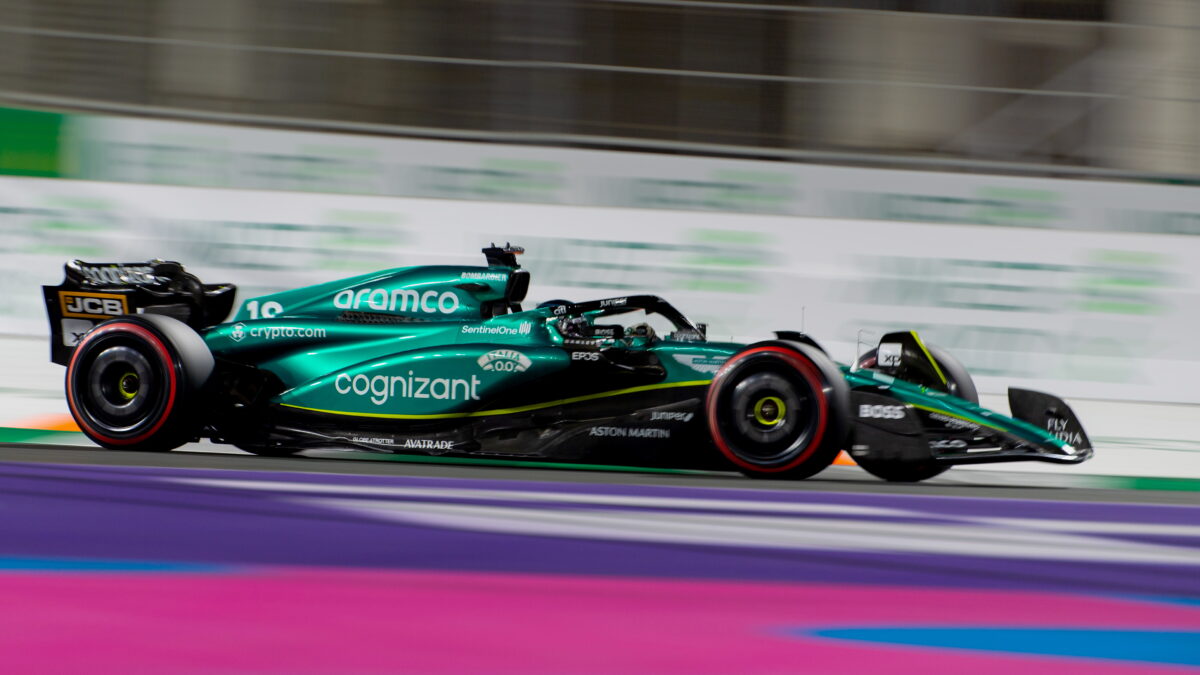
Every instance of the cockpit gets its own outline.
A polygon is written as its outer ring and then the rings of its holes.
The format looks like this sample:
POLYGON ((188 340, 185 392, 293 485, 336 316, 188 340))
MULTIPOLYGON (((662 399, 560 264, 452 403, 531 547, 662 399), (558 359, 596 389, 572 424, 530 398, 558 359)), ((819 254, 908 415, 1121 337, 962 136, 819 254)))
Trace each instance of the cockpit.
POLYGON ((693 323, 674 307, 658 296, 640 295, 602 299, 581 303, 558 301, 563 304, 543 303, 542 307, 555 317, 554 328, 564 340, 587 340, 616 346, 620 342, 629 347, 644 347, 663 339, 686 342, 701 342, 705 340, 705 325, 693 323))
MULTIPOLYGON (((681 342, 703 342, 706 338, 706 325, 693 323, 677 309, 660 297, 652 295, 634 295, 575 303, 565 300, 554 300, 541 303, 537 309, 554 318, 553 328, 563 340, 584 340, 603 347, 644 347, 663 339, 681 342)), ((517 258, 525 249, 506 243, 503 247, 493 244, 483 250, 490 269, 507 268, 509 277, 502 299, 484 304, 481 310, 484 319, 519 311, 529 286, 529 272, 520 269, 517 258)))

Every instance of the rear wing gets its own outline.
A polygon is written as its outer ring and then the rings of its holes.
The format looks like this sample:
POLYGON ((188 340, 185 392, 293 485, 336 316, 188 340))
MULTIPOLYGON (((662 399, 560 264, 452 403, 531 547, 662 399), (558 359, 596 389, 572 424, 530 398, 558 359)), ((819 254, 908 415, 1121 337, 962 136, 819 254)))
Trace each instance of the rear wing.
POLYGON ((91 263, 74 260, 64 264, 64 282, 58 286, 42 286, 50 326, 52 362, 67 366, 76 345, 96 324, 124 314, 149 313, 171 316, 198 330, 219 323, 227 317, 234 303, 237 288, 231 284, 204 284, 177 262, 159 260, 131 263, 91 263))

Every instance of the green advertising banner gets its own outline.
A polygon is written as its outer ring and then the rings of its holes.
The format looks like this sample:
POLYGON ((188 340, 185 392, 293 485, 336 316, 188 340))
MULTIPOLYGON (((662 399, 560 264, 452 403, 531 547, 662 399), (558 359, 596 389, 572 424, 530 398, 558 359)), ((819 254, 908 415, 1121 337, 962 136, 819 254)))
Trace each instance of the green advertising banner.
POLYGON ((45 177, 62 177, 62 156, 60 144, 66 116, 58 113, 16 109, 0 108, 0 174, 45 177))

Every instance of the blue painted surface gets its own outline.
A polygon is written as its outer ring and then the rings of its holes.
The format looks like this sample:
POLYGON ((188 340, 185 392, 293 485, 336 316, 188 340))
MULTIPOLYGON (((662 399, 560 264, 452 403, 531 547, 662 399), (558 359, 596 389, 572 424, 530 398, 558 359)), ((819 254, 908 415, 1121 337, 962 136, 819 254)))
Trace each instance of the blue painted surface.
POLYGON ((1129 662, 1200 666, 1200 631, 1169 631, 1090 629, 977 627, 897 627, 851 628, 792 631, 793 635, 812 636, 868 643, 971 650, 996 653, 1025 654, 1111 660, 1129 662))
POLYGON ((0 557, 0 571, 61 572, 85 572, 176 573, 208 573, 230 571, 229 566, 198 563, 134 560, 75 559, 65 558, 0 557))
POLYGON ((1133 600, 1169 604, 1191 606, 1200 606, 1200 597, 1181 597, 1159 596, 1133 596, 1126 598, 1133 600))

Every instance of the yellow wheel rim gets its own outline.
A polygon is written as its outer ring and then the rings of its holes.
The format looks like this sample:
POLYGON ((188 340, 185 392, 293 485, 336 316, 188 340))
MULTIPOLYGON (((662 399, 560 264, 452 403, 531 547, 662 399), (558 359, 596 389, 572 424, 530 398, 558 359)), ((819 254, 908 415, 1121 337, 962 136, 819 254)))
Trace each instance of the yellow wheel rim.
POLYGON ((768 396, 758 400, 755 405, 753 411, 755 421, 764 426, 773 426, 778 424, 783 421, 786 413, 786 406, 781 398, 773 396, 768 396), (770 404, 774 404, 774 409, 773 414, 769 409, 765 415, 763 410, 770 404))
POLYGON ((131 400, 137 395, 139 380, 137 374, 132 372, 125 374, 119 379, 118 390, 122 397, 127 400, 131 400))

